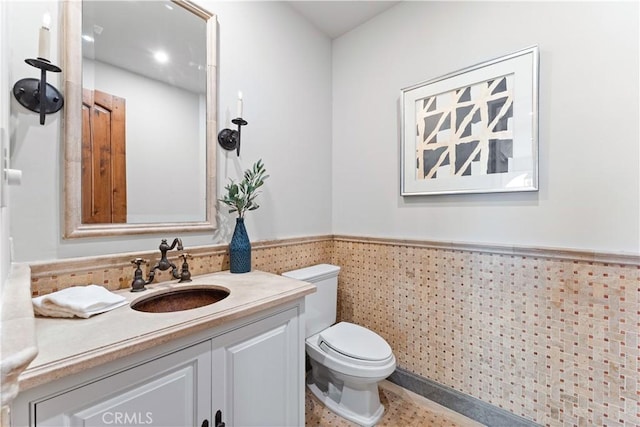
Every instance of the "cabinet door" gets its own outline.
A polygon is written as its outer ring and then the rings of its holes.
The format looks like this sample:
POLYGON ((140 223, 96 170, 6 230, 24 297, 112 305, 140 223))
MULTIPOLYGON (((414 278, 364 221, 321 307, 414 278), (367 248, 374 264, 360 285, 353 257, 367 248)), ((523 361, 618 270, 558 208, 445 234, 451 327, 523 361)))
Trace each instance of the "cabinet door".
POLYGON ((228 427, 239 426, 293 426, 304 425, 303 412, 303 378, 304 348, 296 309, 292 309, 233 331, 215 339, 213 343, 213 411, 223 407, 223 419, 228 427))
POLYGON ((154 360, 144 364, 118 373, 35 404, 35 423, 36 427, 55 426, 89 426, 138 425, 171 427, 180 426, 201 426, 206 419, 211 426, 211 342, 207 341, 154 360))

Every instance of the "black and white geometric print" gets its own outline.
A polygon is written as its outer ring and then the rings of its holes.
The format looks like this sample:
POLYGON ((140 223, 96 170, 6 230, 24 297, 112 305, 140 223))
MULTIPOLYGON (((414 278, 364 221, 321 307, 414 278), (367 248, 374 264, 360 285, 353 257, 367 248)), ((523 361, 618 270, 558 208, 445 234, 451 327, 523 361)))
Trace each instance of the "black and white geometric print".
POLYGON ((417 179, 421 180, 455 176, 460 177, 504 173, 508 172, 513 155, 513 73, 440 94, 416 100, 416 163, 417 179))

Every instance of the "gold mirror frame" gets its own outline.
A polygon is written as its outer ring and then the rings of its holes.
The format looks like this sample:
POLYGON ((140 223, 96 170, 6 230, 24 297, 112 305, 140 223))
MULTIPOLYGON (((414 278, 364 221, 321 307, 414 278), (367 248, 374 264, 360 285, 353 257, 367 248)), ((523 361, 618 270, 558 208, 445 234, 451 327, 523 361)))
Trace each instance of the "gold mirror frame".
POLYGON ((63 235, 64 239, 76 238, 178 232, 210 231, 216 229, 216 171, 217 91, 217 21, 214 15, 187 0, 171 0, 176 4, 188 10, 206 21, 207 52, 206 127, 206 213, 204 221, 194 222, 141 223, 137 224, 82 224, 81 219, 81 167, 82 113, 82 2, 78 0, 66 0, 63 4, 63 67, 65 95, 64 120, 64 231, 63 235))

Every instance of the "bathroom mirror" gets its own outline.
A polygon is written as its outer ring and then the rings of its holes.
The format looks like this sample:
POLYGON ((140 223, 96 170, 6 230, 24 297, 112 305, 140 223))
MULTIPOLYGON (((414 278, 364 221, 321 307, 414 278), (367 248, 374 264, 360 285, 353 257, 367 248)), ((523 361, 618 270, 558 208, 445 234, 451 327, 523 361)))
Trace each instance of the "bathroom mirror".
POLYGON ((64 1, 63 69, 65 92, 64 125, 65 156, 64 161, 64 238, 71 238, 153 233, 211 230, 215 229, 216 184, 215 180, 216 92, 216 20, 214 15, 187 0, 122 1, 64 1))

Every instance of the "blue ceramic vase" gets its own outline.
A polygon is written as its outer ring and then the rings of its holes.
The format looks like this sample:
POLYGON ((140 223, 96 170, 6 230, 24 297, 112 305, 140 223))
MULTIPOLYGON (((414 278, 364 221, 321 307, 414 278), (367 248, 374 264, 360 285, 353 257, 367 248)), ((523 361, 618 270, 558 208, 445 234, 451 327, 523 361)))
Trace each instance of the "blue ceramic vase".
POLYGON ((244 218, 237 218, 233 235, 229 246, 230 258, 230 273, 245 273, 251 271, 251 246, 244 223, 244 218))

